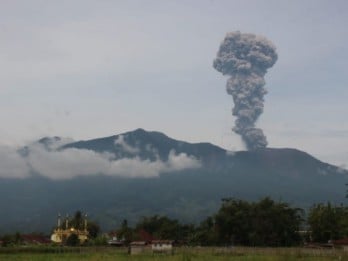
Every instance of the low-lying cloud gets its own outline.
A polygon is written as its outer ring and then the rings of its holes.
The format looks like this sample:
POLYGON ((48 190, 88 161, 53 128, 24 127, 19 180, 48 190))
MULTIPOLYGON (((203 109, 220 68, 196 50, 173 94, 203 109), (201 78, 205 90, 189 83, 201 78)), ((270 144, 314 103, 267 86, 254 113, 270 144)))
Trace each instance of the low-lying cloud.
MULTIPOLYGON (((16 149, 4 146, 0 146, 0 178, 26 178, 36 174, 52 179, 56 180, 73 178, 79 176, 88 176, 101 174, 111 176, 134 178, 141 177, 146 178, 157 177, 162 173, 166 173, 188 169, 198 168, 201 167, 200 161, 195 158, 184 153, 177 154, 174 150, 170 151, 167 162, 159 159, 154 161, 141 159, 139 157, 115 159, 115 154, 106 152, 101 154, 91 150, 71 148, 60 150, 48 150, 41 144, 34 144, 29 147, 27 155, 23 156, 16 149)), ((123 141, 126 147, 129 146, 123 141)), ((133 150, 137 149, 132 147, 133 150)))
POLYGON ((115 140, 114 143, 116 146, 120 146, 124 151, 131 154, 136 154, 140 152, 139 148, 131 146, 126 142, 123 135, 119 135, 115 140))
POLYGON ((0 177, 5 178, 23 178, 28 177, 29 173, 29 167, 27 163, 17 151, 13 148, 5 146, 0 146, 0 177))

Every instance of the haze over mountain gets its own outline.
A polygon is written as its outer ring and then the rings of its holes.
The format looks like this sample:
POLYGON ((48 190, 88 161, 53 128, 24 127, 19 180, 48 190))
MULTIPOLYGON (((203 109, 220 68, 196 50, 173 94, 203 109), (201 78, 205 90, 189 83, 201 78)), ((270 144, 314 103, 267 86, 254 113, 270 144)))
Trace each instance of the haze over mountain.
POLYGON ((105 230, 116 228, 125 217, 131 223, 136 221, 142 216, 157 214, 162 214, 188 222, 197 222, 212 214, 219 207, 221 198, 233 197, 251 200, 266 196, 285 201, 300 207, 308 207, 314 203, 330 201, 340 203, 345 201, 345 187, 348 171, 320 161, 305 152, 290 148, 278 149, 266 148, 253 151, 230 152, 209 143, 198 143, 194 144, 169 138, 165 134, 138 129, 133 131, 109 137, 74 142, 65 140, 59 137, 46 137, 17 151, 18 155, 9 157, 9 166, 17 166, 14 176, 4 174, 4 170, 0 171, 0 205, 2 212, 0 231, 48 231, 54 226, 57 213, 72 213, 77 210, 88 212, 92 218, 96 219, 105 230))

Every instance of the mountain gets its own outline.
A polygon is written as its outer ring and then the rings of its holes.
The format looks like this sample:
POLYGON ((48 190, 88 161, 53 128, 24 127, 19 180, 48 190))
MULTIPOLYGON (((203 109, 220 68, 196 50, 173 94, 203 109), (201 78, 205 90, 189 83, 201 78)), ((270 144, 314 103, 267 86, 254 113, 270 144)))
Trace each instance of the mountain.
POLYGON ((151 132, 139 129, 133 131, 113 136, 85 141, 71 142, 61 145, 62 139, 58 137, 44 138, 20 150, 22 158, 27 159, 33 173, 29 177, 20 179, 8 178, 0 178, 0 204, 2 215, 0 222, 0 232, 27 231, 49 231, 54 226, 58 212, 65 214, 80 210, 89 213, 90 217, 99 222, 105 231, 117 227, 123 219, 128 219, 129 223, 134 223, 142 216, 161 214, 180 219, 184 222, 197 222, 214 213, 219 207, 222 198, 231 197, 254 200, 267 196, 288 202, 295 206, 307 208, 314 203, 330 201, 338 204, 345 201, 345 186, 348 172, 337 167, 320 161, 308 154, 299 150, 286 148, 282 149, 269 148, 253 151, 241 151, 232 153, 209 143, 190 143, 173 139, 159 132, 151 132), (42 145, 43 149, 38 151, 37 144, 42 145), (102 166, 107 162, 107 167, 102 166))
POLYGON ((142 159, 149 159, 154 160, 156 157, 155 153, 163 160, 167 160, 169 153, 173 150, 177 153, 184 153, 195 157, 201 160, 206 164, 208 164, 215 159, 223 159, 226 155, 226 151, 220 147, 207 143, 198 143, 194 144, 182 141, 179 141, 171 138, 162 133, 153 131, 149 132, 142 129, 136 129, 136 130, 122 134, 103 138, 76 142, 67 144, 61 147, 61 149, 74 148, 92 150, 98 152, 110 152, 115 154, 117 158, 132 157, 138 156, 142 159), (129 148, 136 148, 136 151, 129 150, 129 148), (124 144, 127 144, 128 150, 124 148, 124 144))

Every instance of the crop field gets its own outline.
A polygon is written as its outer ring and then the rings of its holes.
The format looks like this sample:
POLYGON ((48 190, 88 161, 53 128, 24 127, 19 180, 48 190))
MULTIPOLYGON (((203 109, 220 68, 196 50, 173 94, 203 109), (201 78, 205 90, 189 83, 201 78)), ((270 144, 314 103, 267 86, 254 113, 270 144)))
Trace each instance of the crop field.
POLYGON ((278 261, 285 260, 283 261, 300 260, 305 261, 348 260, 348 253, 338 249, 314 249, 292 248, 243 248, 239 247, 229 248, 179 248, 175 249, 174 254, 152 254, 150 248, 141 254, 133 255, 129 255, 126 248, 94 247, 69 248, 49 247, 23 247, 21 248, 12 248, 0 249, 0 260, 36 260, 41 261, 54 260, 70 260, 74 261, 81 260, 91 261, 104 260, 109 261, 113 260, 156 261, 166 260, 167 261, 197 261, 201 260, 206 261, 212 260, 225 261, 229 260, 244 261, 278 261))

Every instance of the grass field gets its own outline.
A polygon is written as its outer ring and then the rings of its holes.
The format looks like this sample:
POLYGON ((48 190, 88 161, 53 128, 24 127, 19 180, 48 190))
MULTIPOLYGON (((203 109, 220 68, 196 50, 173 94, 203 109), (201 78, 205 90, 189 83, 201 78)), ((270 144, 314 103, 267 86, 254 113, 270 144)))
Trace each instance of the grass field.
POLYGON ((200 260, 207 261, 212 260, 225 261, 229 260, 244 261, 251 261, 255 260, 264 261, 282 261, 301 260, 305 261, 348 260, 348 253, 335 249, 313 249, 291 248, 242 248, 238 247, 232 248, 182 248, 176 249, 174 255, 160 254, 153 255, 150 251, 137 255, 128 256, 127 249, 121 249, 101 247, 97 248, 87 247, 79 248, 42 248, 17 248, 4 250, 0 248, 0 260, 24 260, 28 261, 35 260, 41 261, 70 260, 74 261, 81 260, 91 261, 104 260, 109 261, 113 260, 156 261, 166 260, 167 261, 196 261, 200 260))

